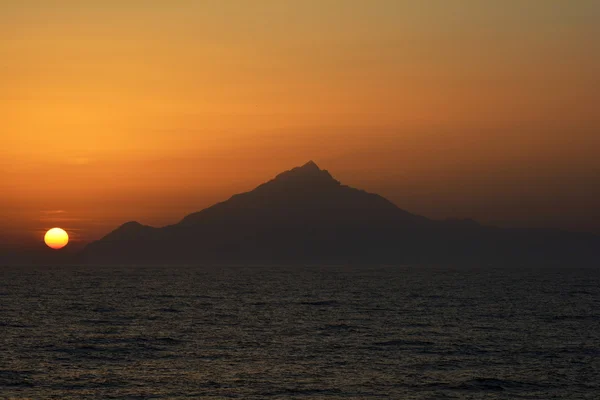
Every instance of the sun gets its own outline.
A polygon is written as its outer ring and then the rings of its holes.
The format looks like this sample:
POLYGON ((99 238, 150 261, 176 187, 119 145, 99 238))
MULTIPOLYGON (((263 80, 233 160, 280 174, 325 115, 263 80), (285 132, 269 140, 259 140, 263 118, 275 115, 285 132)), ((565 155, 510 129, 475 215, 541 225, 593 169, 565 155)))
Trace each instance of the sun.
POLYGON ((44 240, 47 246, 53 249, 60 249, 67 245, 69 241, 69 237, 66 231, 60 228, 52 228, 46 232, 45 237, 44 235, 44 240))

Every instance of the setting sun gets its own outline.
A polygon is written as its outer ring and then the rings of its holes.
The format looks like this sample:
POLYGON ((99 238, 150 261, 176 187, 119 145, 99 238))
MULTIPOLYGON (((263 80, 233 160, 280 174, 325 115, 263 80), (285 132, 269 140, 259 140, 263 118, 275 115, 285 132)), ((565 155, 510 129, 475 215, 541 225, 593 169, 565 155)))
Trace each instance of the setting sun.
POLYGON ((53 249, 60 249, 67 245, 69 240, 69 237, 66 231, 60 228, 53 228, 48 230, 45 235, 44 240, 47 246, 53 249))

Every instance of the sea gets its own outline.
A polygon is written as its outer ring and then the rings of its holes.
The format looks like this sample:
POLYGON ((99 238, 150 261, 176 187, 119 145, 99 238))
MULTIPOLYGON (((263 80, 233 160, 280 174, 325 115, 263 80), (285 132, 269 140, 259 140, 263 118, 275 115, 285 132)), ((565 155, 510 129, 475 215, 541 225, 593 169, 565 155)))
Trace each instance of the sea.
POLYGON ((0 399, 540 399, 600 399, 600 267, 557 266, 420 266, 414 265, 328 266, 306 265, 284 266, 50 266, 22 267, 0 266, 0 399))

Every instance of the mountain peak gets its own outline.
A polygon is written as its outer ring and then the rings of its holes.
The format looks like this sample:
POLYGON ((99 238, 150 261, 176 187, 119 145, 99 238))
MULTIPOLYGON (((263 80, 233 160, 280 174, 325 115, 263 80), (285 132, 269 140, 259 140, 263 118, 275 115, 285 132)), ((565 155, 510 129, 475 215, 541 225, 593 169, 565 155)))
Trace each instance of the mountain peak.
POLYGON ((310 160, 302 166, 298 168, 300 168, 304 170, 319 170, 320 172, 320 169, 316 163, 314 161, 310 160))
POLYGON ((291 181, 310 183, 314 184, 317 183, 323 183, 339 185, 339 182, 333 178, 327 170, 320 169, 316 163, 311 160, 303 165, 284 172, 276 176, 274 180, 276 182, 291 181))

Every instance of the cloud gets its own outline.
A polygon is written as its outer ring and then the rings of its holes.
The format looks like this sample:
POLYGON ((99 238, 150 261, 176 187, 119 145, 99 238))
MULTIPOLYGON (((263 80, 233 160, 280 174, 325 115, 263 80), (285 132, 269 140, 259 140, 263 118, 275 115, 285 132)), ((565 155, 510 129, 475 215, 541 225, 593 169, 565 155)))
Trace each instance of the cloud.
POLYGON ((57 217, 49 216, 47 217, 41 217, 39 220, 43 222, 76 222, 87 221, 86 219, 74 217, 57 217))

